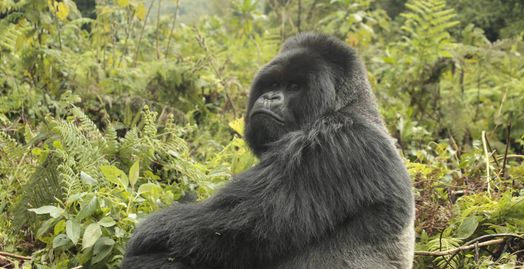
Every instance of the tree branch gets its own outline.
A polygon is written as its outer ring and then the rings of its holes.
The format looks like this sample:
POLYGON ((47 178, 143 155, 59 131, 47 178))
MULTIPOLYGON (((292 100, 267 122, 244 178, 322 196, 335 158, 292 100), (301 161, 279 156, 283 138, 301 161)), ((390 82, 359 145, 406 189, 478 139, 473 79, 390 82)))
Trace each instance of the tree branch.
POLYGON ((436 251, 432 252, 428 251, 415 251, 415 255, 426 256, 445 256, 449 255, 454 254, 461 251, 468 250, 472 249, 476 247, 480 247, 499 244, 505 241, 504 237, 499 239, 497 239, 491 240, 476 244, 476 243, 468 245, 461 246, 456 248, 444 251, 436 251))
POLYGON ((474 248, 481 247, 503 243, 507 237, 519 238, 518 239, 524 240, 523 236, 517 234, 505 233, 500 234, 490 234, 478 237, 467 242, 461 246, 456 248, 443 251, 415 251, 415 255, 426 256, 445 256, 455 254, 461 251, 469 250, 474 248), (489 238, 493 238, 495 237, 505 237, 503 238, 494 239, 478 243, 480 241, 489 238))
POLYGON ((0 256, 13 258, 21 260, 30 260, 33 258, 28 256, 23 256, 11 253, 5 252, 0 251, 0 256))

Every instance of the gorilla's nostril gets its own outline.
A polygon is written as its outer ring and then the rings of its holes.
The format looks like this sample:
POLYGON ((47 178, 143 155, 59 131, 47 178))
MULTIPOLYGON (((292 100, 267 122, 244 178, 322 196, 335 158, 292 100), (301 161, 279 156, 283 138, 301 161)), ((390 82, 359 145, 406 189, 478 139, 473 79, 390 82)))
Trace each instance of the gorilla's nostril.
POLYGON ((272 100, 281 100, 283 99, 283 95, 282 92, 276 92, 278 93, 274 93, 273 97, 272 95, 272 100))
POLYGON ((283 95, 280 91, 276 92, 275 91, 271 91, 262 95, 262 97, 264 100, 271 101, 281 100, 283 99, 283 95))
POLYGON ((269 101, 271 100, 267 99, 263 101, 263 107, 267 109, 270 109, 270 103, 269 101))

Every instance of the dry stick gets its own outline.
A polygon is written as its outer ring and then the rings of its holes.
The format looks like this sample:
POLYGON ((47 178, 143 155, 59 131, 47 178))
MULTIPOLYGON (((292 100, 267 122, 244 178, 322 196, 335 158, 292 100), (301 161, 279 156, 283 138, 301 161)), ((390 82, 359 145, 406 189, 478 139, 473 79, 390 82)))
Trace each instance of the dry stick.
POLYGON ((128 51, 128 40, 130 36, 130 29, 132 26, 132 22, 135 12, 134 10, 128 9, 127 14, 128 15, 127 20, 127 24, 125 28, 124 29, 126 34, 123 45, 123 49, 124 49, 123 53, 121 53, 117 66, 118 67, 120 67, 120 65, 123 60, 124 55, 127 55, 128 51))
POLYGON ((481 241, 487 239, 495 238, 500 237, 508 237, 517 238, 521 240, 524 240, 524 235, 522 235, 511 233, 498 233, 496 234, 489 234, 481 236, 478 237, 466 242, 464 245, 469 245, 475 242, 481 241))
POLYGON ((486 141, 486 132, 484 131, 482 131, 482 139, 484 152, 486 165, 486 172, 487 176, 486 180, 487 186, 487 192, 489 197, 491 197, 491 189, 490 180, 489 157, 486 141))
POLYGON ((498 237, 511 237, 520 239, 524 240, 523 236, 517 234, 507 233, 501 233, 497 234, 490 234, 481 236, 473 239, 467 242, 461 247, 445 251, 428 252, 426 251, 416 251, 414 255, 429 256, 443 256, 447 255, 452 254, 447 260, 446 258, 446 263, 443 268, 445 268, 449 265, 451 261, 460 251, 467 250, 474 248, 477 250, 479 246, 488 246, 487 242, 492 242, 488 245, 498 244, 494 242, 497 240, 501 240, 503 241, 498 243, 503 243, 505 239, 496 239, 479 243, 479 241, 486 239, 498 237), (445 253, 442 255, 437 255, 437 254, 445 253))
POLYGON ((111 30, 112 33, 114 28, 115 29, 111 39, 112 41, 112 68, 114 68, 117 61, 116 54, 116 49, 117 45, 116 43, 119 31, 117 26, 116 28, 115 25, 117 23, 110 23, 112 29, 111 30))
POLYGON ((220 83, 223 87, 225 98, 228 102, 231 107, 233 114, 233 115, 236 119, 237 112, 236 114, 236 109, 229 94, 227 90, 228 86, 224 81, 222 73, 218 67, 215 64, 214 58, 212 58, 207 45, 205 39, 200 33, 196 27, 193 27, 193 31, 195 32, 196 38, 199 45, 204 51, 206 55, 206 59, 209 63, 209 65, 211 68, 216 77, 220 78, 220 83))
POLYGON ((177 19, 179 11, 179 8, 180 0, 176 0, 176 6, 175 13, 169 35, 165 54, 165 58, 169 57, 168 56, 171 42, 172 36, 174 32, 177 19))
POLYGON ((144 19, 144 24, 143 22, 142 28, 139 35, 138 41, 136 45, 135 58, 133 64, 133 66, 135 66, 138 58, 138 54, 140 49, 140 45, 145 29, 146 24, 152 8, 154 1, 151 1, 151 2, 148 8, 146 15, 144 19))
POLYGON ((480 108, 480 87, 481 77, 480 79, 481 71, 481 60, 479 59, 477 66, 478 67, 477 70, 478 70, 477 75, 477 96, 475 114, 473 120, 475 123, 477 120, 480 108))
POLYGON ((500 161, 500 159, 504 159, 504 157, 507 157, 507 159, 512 158, 520 158, 524 159, 524 155, 513 154, 509 154, 506 156, 501 156, 497 157, 500 161))
POLYGON ((310 6, 309 10, 305 19, 305 22, 309 22, 312 16, 313 12, 313 11, 318 3, 318 0, 315 0, 310 6))
MULTIPOLYGON (((441 232, 439 236, 439 251, 442 251, 442 240, 444 231, 441 231, 441 232)), ((445 257, 442 258, 446 261, 446 264, 449 264, 451 260, 452 259, 448 259, 445 257)))
POLYGON ((298 4, 297 25, 298 32, 302 31, 301 30, 301 24, 302 8, 302 1, 300 0, 298 0, 298 4))
POLYGON ((511 121, 507 127, 506 142, 506 144, 504 156, 502 168, 502 174, 505 180, 506 179, 507 179, 506 167, 507 161, 508 150, 510 142, 510 136, 511 126, 512 128, 511 121))
POLYGON ((158 0, 157 18, 157 27, 155 36, 156 42, 156 53, 157 59, 160 59, 159 45, 159 41, 160 23, 160 16, 161 4, 161 0, 158 0))
POLYGON ((486 138, 486 144, 490 153, 491 153, 492 158, 493 158, 495 163, 498 168, 500 168, 500 166, 497 159, 496 158, 495 154, 496 152, 496 148, 495 150, 493 149, 492 148, 490 144, 489 139, 486 138))
POLYGON ((456 248, 444 251, 436 251, 432 252, 428 251, 415 251, 415 255, 426 256, 445 256, 449 255, 454 254, 461 251, 473 249, 477 246, 480 247, 499 244, 504 242, 507 239, 503 238, 499 238, 501 239, 496 239, 487 241, 480 243, 476 242, 472 244, 468 245, 461 246, 456 248))
POLYGON ((55 3, 59 3, 57 1, 53 0, 52 2, 53 10, 55 15, 54 18, 54 22, 56 27, 58 40, 59 42, 59 48, 62 49, 62 45, 61 34, 59 26, 59 19, 57 14, 56 14, 58 11, 58 6, 55 6, 55 3))
POLYGON ((28 256, 23 256, 11 253, 5 252, 0 251, 0 256, 13 258, 21 260, 30 260, 33 258, 28 256))

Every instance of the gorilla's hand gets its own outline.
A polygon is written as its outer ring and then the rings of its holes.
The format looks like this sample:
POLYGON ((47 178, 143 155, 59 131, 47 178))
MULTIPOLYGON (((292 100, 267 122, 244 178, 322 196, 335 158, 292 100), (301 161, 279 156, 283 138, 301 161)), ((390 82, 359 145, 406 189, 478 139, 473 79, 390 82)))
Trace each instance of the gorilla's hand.
MULTIPOLYGON (((173 249, 170 243, 170 239, 180 233, 178 228, 182 222, 176 221, 186 212, 190 212, 191 205, 175 203, 172 207, 160 211, 150 215, 143 223, 139 224, 132 237, 128 242, 126 255, 122 264, 123 269, 145 268, 166 269, 191 269, 192 267, 188 265, 189 263, 181 259, 181 253, 190 253, 177 251, 176 260, 174 259, 175 255, 169 250, 173 249)), ((182 240, 176 242, 182 243, 182 240)))
POLYGON ((151 215, 142 223, 137 227, 127 245, 128 255, 132 255, 156 252, 156 251, 168 249, 167 240, 172 232, 172 227, 169 222, 172 218, 166 210, 162 210, 151 215))

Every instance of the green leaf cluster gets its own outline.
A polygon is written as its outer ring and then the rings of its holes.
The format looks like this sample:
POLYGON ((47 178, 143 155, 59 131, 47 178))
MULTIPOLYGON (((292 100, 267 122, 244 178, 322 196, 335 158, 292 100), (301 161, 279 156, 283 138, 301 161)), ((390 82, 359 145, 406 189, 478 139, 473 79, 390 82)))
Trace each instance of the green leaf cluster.
POLYGON ((386 123, 402 154, 413 180, 417 207, 417 251, 435 252, 451 250, 483 236, 505 238, 503 244, 462 251, 454 255, 416 256, 415 268, 512 268, 522 265, 522 235, 524 231, 524 55, 521 6, 518 1, 434 0, 331 0, 255 1, 249 0, 135 1, 42 1, 0 0, 0 248, 4 251, 30 256, 33 260, 25 262, 7 257, 6 266, 26 268, 118 268, 128 239, 136 225, 149 213, 179 202, 206 199, 232 176, 257 163, 243 139, 243 115, 250 83, 258 69, 272 57, 286 38, 300 31, 316 31, 335 35, 357 50, 367 65, 368 75, 386 123))

